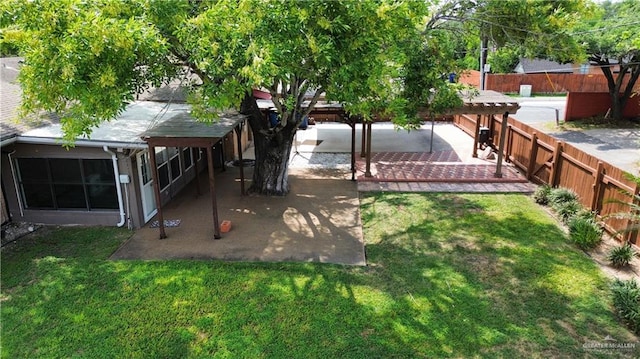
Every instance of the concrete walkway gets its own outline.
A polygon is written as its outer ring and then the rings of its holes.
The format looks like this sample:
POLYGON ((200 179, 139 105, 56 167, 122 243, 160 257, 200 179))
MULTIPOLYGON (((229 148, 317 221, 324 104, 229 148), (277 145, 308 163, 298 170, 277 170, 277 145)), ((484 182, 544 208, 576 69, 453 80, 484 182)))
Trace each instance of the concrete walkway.
MULTIPOLYGON (((286 261, 331 263, 351 265, 366 265, 356 183, 347 180, 344 171, 322 171, 312 174, 302 170, 294 170, 290 175, 291 192, 285 197, 240 196, 239 173, 238 168, 230 168, 216 175, 219 220, 229 220, 233 223, 231 231, 223 234, 220 240, 213 240, 211 201, 208 191, 197 197, 193 183, 163 209, 164 219, 170 221, 180 220, 179 226, 166 228, 167 239, 159 240, 159 230, 148 225, 140 229, 120 248, 112 255, 111 259, 141 259, 145 260, 178 259, 209 259, 251 261, 286 261)), ((206 170, 200 179, 202 184, 207 182, 206 170)), ((249 179, 252 171, 247 169, 249 179)))
POLYGON ((514 98, 521 104, 521 109, 512 117, 560 140, 569 143, 579 149, 623 170, 636 175, 640 174, 640 129, 592 129, 563 131, 556 126, 556 110, 560 121, 564 122, 566 102, 566 97, 549 97, 538 96, 534 97, 520 97, 514 98))

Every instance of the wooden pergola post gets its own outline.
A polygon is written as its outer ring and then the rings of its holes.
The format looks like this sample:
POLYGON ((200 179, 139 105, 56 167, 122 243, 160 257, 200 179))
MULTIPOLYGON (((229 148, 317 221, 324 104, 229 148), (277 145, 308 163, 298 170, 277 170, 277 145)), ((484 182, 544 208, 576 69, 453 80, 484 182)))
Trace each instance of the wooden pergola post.
POLYGON ((482 115, 478 114, 476 116, 476 120, 474 138, 474 143, 473 148, 472 155, 473 159, 478 157, 477 151, 479 139, 479 133, 481 125, 481 121, 482 115))
POLYGON ((372 124, 373 123, 369 122, 366 124, 367 130, 366 152, 366 164, 365 177, 372 177, 371 170, 370 172, 371 164, 371 154, 372 132, 372 124))
POLYGON ((367 133, 367 129, 365 121, 363 119, 362 123, 361 146, 361 150, 360 157, 366 157, 366 145, 367 133))
POLYGON ((505 143, 505 139, 507 131, 508 123, 509 112, 505 112, 502 117, 502 121, 501 125, 499 145, 498 152, 495 176, 497 178, 502 178, 502 167, 503 155, 505 143))
MULTIPOLYGON (((196 152, 194 157, 194 153, 193 148, 190 148, 195 168, 195 178, 196 190, 197 196, 201 196, 201 191, 199 183, 199 174, 198 157, 196 152)), ((196 148, 198 153, 199 153, 200 149, 201 148, 196 148)))
POLYGON ((355 171, 356 173, 355 164, 355 157, 356 135, 356 123, 353 117, 349 116, 348 117, 348 122, 351 128, 351 180, 355 182, 355 171))
POLYGON ((210 194, 212 206, 212 210, 214 229, 214 239, 221 239, 219 222, 217 210, 217 202, 215 190, 215 184, 213 162, 213 154, 212 147, 208 145, 207 150, 207 156, 208 166, 209 182, 210 194))
POLYGON ((236 135, 238 150, 238 154, 240 166, 239 171, 240 171, 241 183, 241 195, 245 194, 244 172, 243 153, 241 135, 242 127, 242 123, 240 124, 234 128, 236 135))

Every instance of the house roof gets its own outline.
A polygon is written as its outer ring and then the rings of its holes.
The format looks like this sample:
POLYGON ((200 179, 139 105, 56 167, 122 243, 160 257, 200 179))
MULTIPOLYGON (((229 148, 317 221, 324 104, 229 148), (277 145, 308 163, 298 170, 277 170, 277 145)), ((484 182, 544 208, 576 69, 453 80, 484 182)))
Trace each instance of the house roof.
POLYGON ((151 127, 141 135, 142 139, 151 145, 160 146, 199 147, 206 147, 214 144, 220 139, 224 137, 248 117, 235 111, 229 111, 221 114, 218 120, 213 123, 206 123, 198 121, 190 115, 190 111, 186 111, 177 111, 171 116, 170 121, 163 119, 157 124, 151 127))
POLYGON ((514 71, 521 73, 546 73, 544 72, 553 73, 571 73, 574 71, 573 64, 561 64, 557 62, 549 60, 543 59, 533 59, 521 58, 519 62, 514 71))
POLYGON ((14 140, 18 135, 31 129, 59 122, 57 116, 46 114, 24 118, 19 118, 19 109, 21 102, 22 91, 18 81, 18 76, 23 58, 17 57, 4 57, 0 59, 0 139, 3 145, 8 141, 14 140))
MULTIPOLYGON (((212 138, 222 138, 246 117, 233 113, 227 113, 222 115, 219 122, 209 124, 196 121, 190 114, 190 106, 186 104, 164 103, 149 101, 138 101, 129 105, 124 112, 115 119, 101 124, 93 130, 89 137, 85 136, 76 139, 76 145, 91 146, 106 146, 124 148, 146 148, 147 144, 142 137, 155 137, 212 138)), ((47 126, 33 129, 23 133, 18 137, 18 142, 27 143, 55 143, 62 144, 63 132, 60 124, 54 124, 47 126)))

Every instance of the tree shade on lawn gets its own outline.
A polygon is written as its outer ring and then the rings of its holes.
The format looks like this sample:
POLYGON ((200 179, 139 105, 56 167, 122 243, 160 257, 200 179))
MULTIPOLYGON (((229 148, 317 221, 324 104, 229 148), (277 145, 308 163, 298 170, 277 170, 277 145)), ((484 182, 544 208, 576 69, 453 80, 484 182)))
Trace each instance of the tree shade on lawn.
MULTIPOLYGON (((369 266, 357 267, 302 263, 232 263, 208 261, 110 261, 106 259, 131 233, 116 228, 64 228, 26 239, 2 250, 2 281, 3 357, 250 357, 254 358, 327 357, 363 358, 380 357, 610 357, 612 353, 585 348, 585 343, 603 343, 608 336, 620 343, 635 343, 639 340, 617 321, 612 311, 607 282, 591 259, 573 247, 554 219, 523 195, 484 195, 379 193, 363 196, 361 207, 369 266)), ((630 352, 617 351, 612 354, 638 356, 637 349, 630 352)))

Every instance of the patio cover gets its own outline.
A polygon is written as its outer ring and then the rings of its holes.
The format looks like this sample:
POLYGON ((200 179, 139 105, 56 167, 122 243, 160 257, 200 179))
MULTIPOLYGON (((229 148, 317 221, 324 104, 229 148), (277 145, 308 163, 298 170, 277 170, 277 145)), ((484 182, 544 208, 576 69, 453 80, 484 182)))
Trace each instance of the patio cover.
MULTIPOLYGON (((483 115, 502 115, 500 135, 496 167, 495 178, 502 178, 502 167, 503 157, 509 114, 515 114, 520 107, 519 103, 512 98, 501 93, 487 90, 488 91, 481 91, 477 94, 469 92, 461 94, 463 102, 463 106, 450 110, 445 114, 452 115, 474 114, 477 116, 476 121, 476 127, 474 133, 473 157, 477 157, 477 150, 480 126, 480 117, 483 115)), ((432 136, 433 134, 433 120, 432 122, 432 136)))
MULTIPOLYGON (((473 114, 478 115, 474 137, 474 148, 473 157, 477 157, 477 150, 480 122, 480 115, 502 115, 502 123, 495 177, 502 178, 502 167, 504 144, 509 114, 515 114, 520 107, 516 100, 497 91, 487 91, 468 91, 461 93, 460 97, 463 101, 463 105, 438 115, 454 115, 473 114)), ((342 122, 348 124, 352 129, 351 154, 351 162, 352 180, 355 180, 355 151, 356 123, 362 123, 362 132, 361 157, 366 157, 365 177, 371 177, 370 167, 371 161, 372 122, 387 122, 387 119, 375 118, 364 122, 361 117, 351 116, 344 111, 341 104, 334 102, 318 101, 310 115, 338 115, 342 122)), ((259 108, 264 111, 273 107, 272 100, 260 99, 258 103, 259 108)), ((434 122, 432 117, 432 126, 430 147, 433 143, 433 132, 434 122)), ((425 109, 421 114, 425 119, 429 118, 428 113, 425 109)), ((302 106, 310 103, 306 101, 302 106)))
MULTIPOLYGON (((218 217, 213 166, 213 146, 228 134, 235 130, 239 149, 241 148, 241 130, 247 117, 236 112, 227 112, 220 114, 220 118, 215 123, 207 123, 199 122, 191 116, 188 110, 182 110, 181 112, 160 123, 143 133, 140 137, 149 145, 150 161, 153 168, 152 174, 154 182, 154 188, 157 207, 160 235, 160 239, 166 238, 158 177, 158 172, 155 154, 155 147, 185 147, 206 148, 207 154, 210 194, 211 193, 212 210, 214 229, 214 239, 220 239, 220 225, 218 217)), ((244 175, 243 166, 240 166, 241 184, 241 193, 244 194, 244 175)), ((242 164, 242 151, 238 150, 240 158, 242 164)), ((196 184, 198 179, 196 166, 196 184)))

